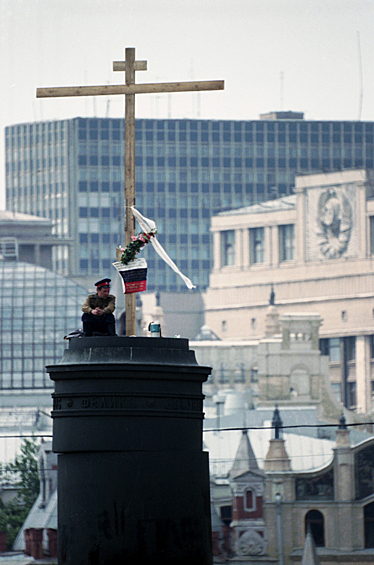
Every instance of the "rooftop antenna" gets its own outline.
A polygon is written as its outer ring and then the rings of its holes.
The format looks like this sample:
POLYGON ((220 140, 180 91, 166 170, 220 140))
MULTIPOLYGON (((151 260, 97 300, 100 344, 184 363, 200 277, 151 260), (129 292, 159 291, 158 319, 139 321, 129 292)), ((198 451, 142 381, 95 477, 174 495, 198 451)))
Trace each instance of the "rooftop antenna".
POLYGON ((283 111, 284 101, 284 73, 282 70, 280 73, 280 110, 283 111))
POLYGON ((359 31, 356 32, 357 40, 358 53, 359 67, 359 75, 360 87, 359 102, 358 121, 362 120, 361 119, 362 108, 363 100, 363 76, 362 63, 361 50, 360 39, 360 35, 359 31))

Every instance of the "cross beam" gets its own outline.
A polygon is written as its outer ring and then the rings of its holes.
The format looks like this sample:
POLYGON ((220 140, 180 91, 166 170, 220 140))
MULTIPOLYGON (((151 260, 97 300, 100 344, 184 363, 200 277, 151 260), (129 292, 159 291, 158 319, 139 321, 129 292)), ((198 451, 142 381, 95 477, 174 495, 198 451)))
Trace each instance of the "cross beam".
POLYGON ((42 88, 37 88, 37 98, 65 97, 86 96, 94 96, 101 95, 105 96, 121 94, 124 95, 132 94, 153 93, 182 92, 208 91, 213 90, 221 90, 225 87, 223 81, 199 81, 195 82, 156 83, 133 84, 127 85, 84 86, 74 87, 42 88))
MULTIPOLYGON (((135 234, 135 221, 130 207, 135 205, 135 94, 178 92, 192 92, 224 89, 224 81, 177 82, 172 83, 135 84, 135 71, 147 70, 147 61, 135 61, 135 48, 126 48, 125 55, 125 61, 113 61, 113 71, 125 71, 125 85, 82 86, 70 87, 38 88, 36 92, 37 98, 91 96, 101 95, 105 96, 121 94, 125 96, 125 242, 126 246, 131 240, 131 236, 135 234)), ((135 294, 125 295, 126 305, 126 335, 136 335, 136 307, 135 294)))

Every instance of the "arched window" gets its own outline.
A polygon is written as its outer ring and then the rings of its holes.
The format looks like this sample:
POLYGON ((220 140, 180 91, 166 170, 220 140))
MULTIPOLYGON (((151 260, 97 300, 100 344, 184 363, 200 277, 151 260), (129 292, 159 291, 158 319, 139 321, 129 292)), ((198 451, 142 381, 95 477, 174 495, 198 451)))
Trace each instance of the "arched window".
POLYGON ((367 504, 364 508, 364 521, 365 543, 365 548, 374 548, 374 502, 367 504))
POLYGON ((310 527, 314 540, 316 547, 325 547, 324 526, 324 519, 323 515, 320 511, 316 510, 311 510, 306 513, 305 519, 305 536, 308 531, 308 527, 310 527))
POLYGON ((245 490, 244 501, 244 509, 247 511, 252 511, 256 510, 256 494, 254 490, 250 488, 249 488, 245 490))

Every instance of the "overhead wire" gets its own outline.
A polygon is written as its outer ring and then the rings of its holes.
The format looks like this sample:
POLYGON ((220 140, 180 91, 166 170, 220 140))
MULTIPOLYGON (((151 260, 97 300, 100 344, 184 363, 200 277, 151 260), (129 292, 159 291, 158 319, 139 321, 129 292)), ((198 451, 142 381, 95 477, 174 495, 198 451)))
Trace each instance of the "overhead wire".
MULTIPOLYGON (((274 429, 276 426, 270 425, 268 426, 253 426, 222 428, 212 428, 204 429, 203 432, 211 432, 234 431, 263 430, 274 429)), ((339 428, 339 423, 334 424, 305 424, 283 425, 278 427, 279 430, 303 428, 339 428)), ((374 425, 374 422, 365 422, 361 423, 355 423, 345 424, 346 428, 351 427, 359 426, 364 427, 370 425, 374 425)))

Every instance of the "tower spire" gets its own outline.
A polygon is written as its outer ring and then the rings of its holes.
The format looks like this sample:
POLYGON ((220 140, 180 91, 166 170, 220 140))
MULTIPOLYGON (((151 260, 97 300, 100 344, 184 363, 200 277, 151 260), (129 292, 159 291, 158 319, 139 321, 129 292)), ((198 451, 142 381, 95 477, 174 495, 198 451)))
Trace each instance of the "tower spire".
POLYGON ((261 472, 258 466, 257 461, 250 442, 247 430, 243 430, 241 438, 234 462, 232 467, 230 471, 230 478, 236 478, 250 471, 255 472, 261 472))

